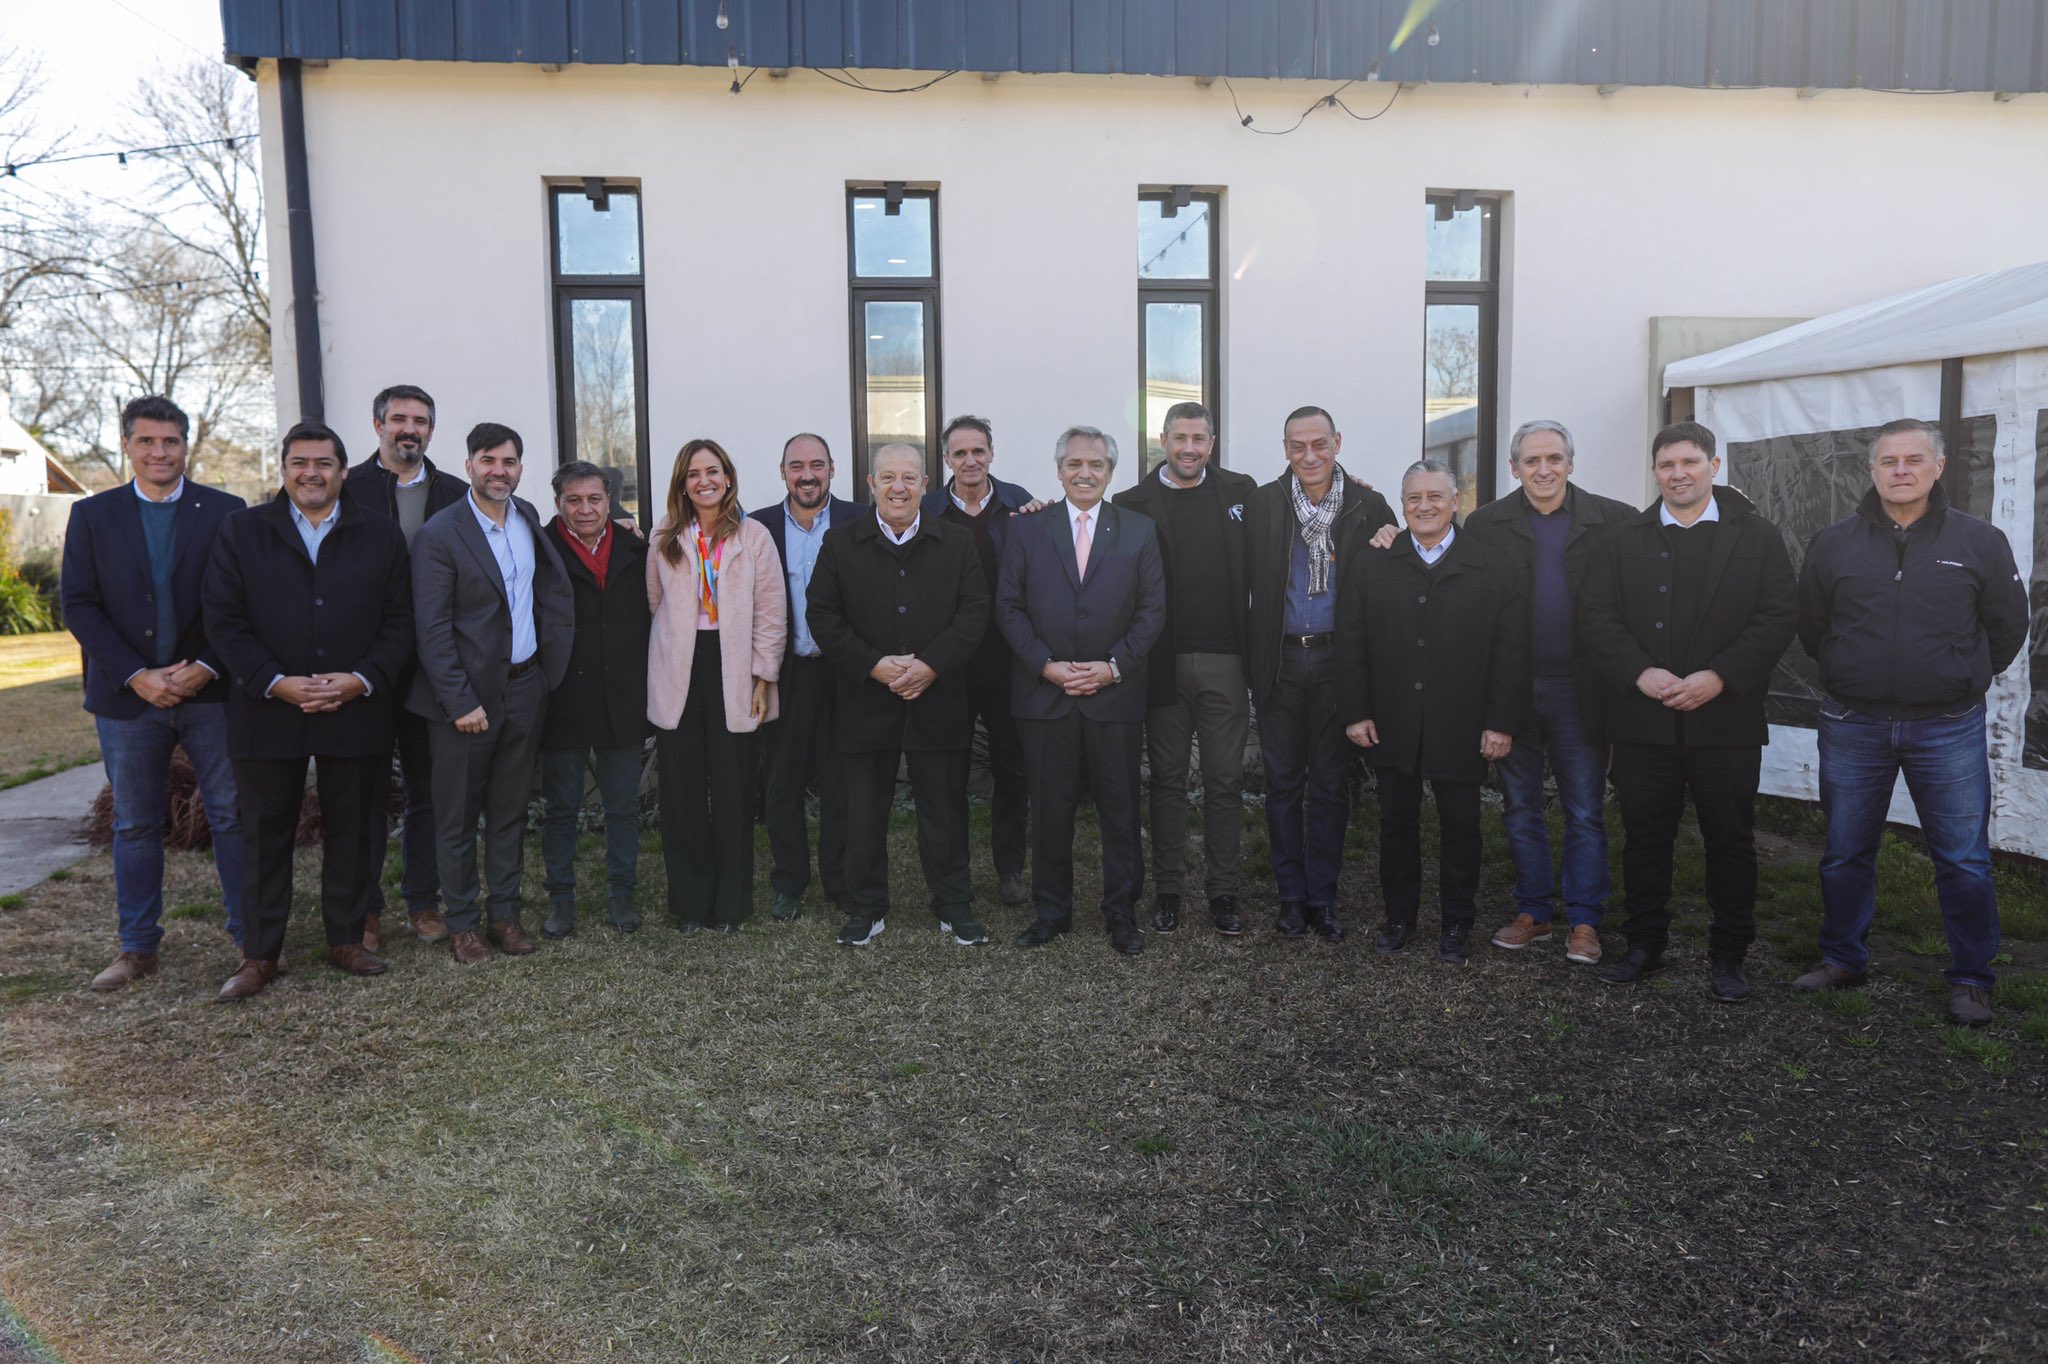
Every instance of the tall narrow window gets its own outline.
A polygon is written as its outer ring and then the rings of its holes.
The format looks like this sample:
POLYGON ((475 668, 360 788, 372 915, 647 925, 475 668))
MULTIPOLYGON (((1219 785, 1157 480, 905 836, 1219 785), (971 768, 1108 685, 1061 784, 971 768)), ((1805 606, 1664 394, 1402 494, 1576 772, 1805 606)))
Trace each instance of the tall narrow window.
POLYGON ((855 493, 865 501, 871 452, 894 442, 918 448, 935 483, 939 478, 939 274, 935 189, 911 190, 894 182, 882 188, 853 188, 848 195, 855 493))
POLYGON ((1140 414, 1145 454, 1143 469, 1149 472, 1162 458, 1159 437, 1166 412, 1178 401, 1202 402, 1222 426, 1218 410, 1218 196, 1177 187, 1171 190, 1140 192, 1138 203, 1137 261, 1138 271, 1140 414))
POLYGON ((647 410, 647 364, 640 190, 591 178, 575 184, 549 187, 554 285, 558 444, 561 462, 578 459, 621 471, 621 505, 645 526, 651 524, 660 499, 652 493, 647 410))
POLYGON ((1443 460, 1457 473, 1462 512, 1493 499, 1496 491, 1496 387, 1499 298, 1499 232, 1502 200, 1466 191, 1430 193, 1426 199, 1425 376, 1424 457, 1443 460))

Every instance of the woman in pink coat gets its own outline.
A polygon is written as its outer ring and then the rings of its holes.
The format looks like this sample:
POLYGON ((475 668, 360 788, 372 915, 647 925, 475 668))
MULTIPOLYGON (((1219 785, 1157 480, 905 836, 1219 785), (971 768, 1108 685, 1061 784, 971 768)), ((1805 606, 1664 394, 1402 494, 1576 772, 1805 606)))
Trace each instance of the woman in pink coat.
POLYGON ((707 925, 736 932, 753 905, 756 733, 779 713, 775 685, 785 647, 787 602, 781 562, 769 532, 740 509, 734 463, 715 441, 699 438, 684 445, 675 464, 665 515, 655 528, 648 564, 648 590, 653 613, 648 676, 649 718, 658 731, 660 820, 670 911, 681 931, 694 932, 707 925))

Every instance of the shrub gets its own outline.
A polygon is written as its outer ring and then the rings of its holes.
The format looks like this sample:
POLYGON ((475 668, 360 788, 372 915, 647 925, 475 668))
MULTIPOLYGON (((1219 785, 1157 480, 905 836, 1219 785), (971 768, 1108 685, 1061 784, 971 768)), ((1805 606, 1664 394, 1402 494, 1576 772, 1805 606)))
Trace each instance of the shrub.
POLYGON ((15 635, 47 632, 58 628, 42 592, 12 568, 0 566, 0 635, 15 635))

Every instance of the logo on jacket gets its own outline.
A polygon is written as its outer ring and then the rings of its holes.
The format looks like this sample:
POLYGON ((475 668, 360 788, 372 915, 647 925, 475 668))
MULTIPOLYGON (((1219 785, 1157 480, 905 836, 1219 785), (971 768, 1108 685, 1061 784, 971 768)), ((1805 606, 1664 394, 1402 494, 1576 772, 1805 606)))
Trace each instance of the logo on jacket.
POLYGON ((1242 522, 1243 517, 1244 503, 1238 503, 1231 506, 1228 510, 1228 514, 1231 520, 1242 522))
POLYGON ((1943 566, 1960 567, 1967 567, 1962 563, 1956 561, 1936 559, 1936 563, 1943 566))

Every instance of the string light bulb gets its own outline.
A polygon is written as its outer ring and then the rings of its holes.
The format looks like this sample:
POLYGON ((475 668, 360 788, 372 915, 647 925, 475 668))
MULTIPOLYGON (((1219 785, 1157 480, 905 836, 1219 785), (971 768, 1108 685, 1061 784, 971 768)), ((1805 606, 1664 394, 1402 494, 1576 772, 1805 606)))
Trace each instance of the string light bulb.
POLYGON ((1440 34, 1436 24, 1430 24, 1427 30, 1426 42, 1429 47, 1437 47, 1440 42, 1440 34))
POLYGON ((717 28, 722 31, 727 30, 730 25, 729 5, 726 0, 721 0, 717 14, 716 23, 717 28))

